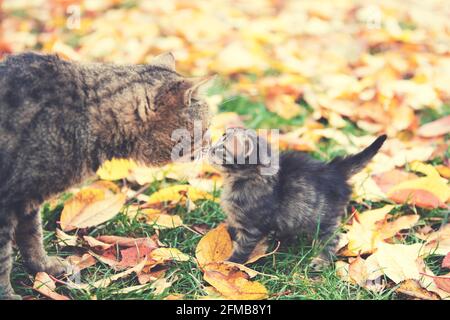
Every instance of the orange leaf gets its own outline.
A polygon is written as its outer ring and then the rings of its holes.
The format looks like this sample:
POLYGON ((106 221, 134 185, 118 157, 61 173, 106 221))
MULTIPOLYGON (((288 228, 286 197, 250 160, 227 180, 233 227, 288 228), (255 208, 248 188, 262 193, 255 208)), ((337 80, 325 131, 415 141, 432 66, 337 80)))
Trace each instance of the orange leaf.
POLYGON ((389 194, 389 198, 395 202, 401 204, 406 203, 414 205, 419 207, 431 209, 439 208, 439 207, 443 208, 447 208, 446 204, 440 201, 440 199, 435 195, 433 193, 426 190, 414 189, 404 189, 398 190, 393 192, 389 194))
POLYGON ((444 135, 448 133, 450 133, 450 115, 445 117, 444 117, 426 124, 420 127, 417 132, 419 136, 430 138, 428 137, 434 137, 444 135))
POLYGON ((196 249, 196 257, 199 264, 201 266, 211 262, 216 262, 223 261, 230 257, 232 252, 233 247, 231 238, 227 230, 226 224, 221 224, 214 229, 209 231, 199 242, 196 249))

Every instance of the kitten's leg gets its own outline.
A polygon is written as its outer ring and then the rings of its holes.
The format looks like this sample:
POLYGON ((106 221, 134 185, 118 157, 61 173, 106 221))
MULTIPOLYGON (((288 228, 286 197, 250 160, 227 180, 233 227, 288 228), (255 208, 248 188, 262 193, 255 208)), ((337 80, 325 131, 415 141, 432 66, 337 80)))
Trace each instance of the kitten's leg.
POLYGON ((18 245, 26 267, 30 273, 45 272, 49 274, 56 275, 64 274, 68 265, 56 257, 49 257, 46 252, 43 245, 43 239, 41 221, 39 210, 33 210, 31 213, 19 216, 18 225, 16 231, 16 241, 18 245))
POLYGON ((12 242, 16 221, 15 216, 0 216, 0 300, 17 300, 22 298, 20 296, 15 294, 10 282, 10 274, 12 267, 12 242))
POLYGON ((232 262, 239 263, 243 263, 247 262, 251 254, 257 245, 263 238, 264 236, 258 229, 252 228, 248 230, 244 229, 238 229, 234 228, 234 237, 233 241, 234 245, 233 251, 231 256, 228 260, 232 262))
POLYGON ((338 229, 338 224, 336 224, 331 227, 327 228, 326 231, 322 232, 319 237, 319 241, 325 245, 321 252, 318 256, 313 259, 310 265, 313 270, 320 270, 330 265, 333 261, 335 256, 336 250, 337 245, 339 241, 339 237, 336 233, 337 227, 338 229))

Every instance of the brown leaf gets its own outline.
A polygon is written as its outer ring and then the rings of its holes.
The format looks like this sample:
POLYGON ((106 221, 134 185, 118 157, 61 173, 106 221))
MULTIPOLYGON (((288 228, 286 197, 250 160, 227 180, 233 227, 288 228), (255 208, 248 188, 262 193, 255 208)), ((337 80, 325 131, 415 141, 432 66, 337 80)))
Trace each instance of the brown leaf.
POLYGON ((159 247, 158 242, 153 239, 153 235, 152 237, 138 238, 134 238, 117 236, 108 235, 104 235, 97 237, 97 241, 98 240, 108 244, 117 245, 121 247, 133 247, 141 245, 144 245, 148 247, 152 247, 156 248, 159 247))
POLYGON ((47 273, 43 272, 38 272, 35 277, 33 288, 35 290, 51 299, 56 300, 70 300, 68 297, 57 293, 55 290, 56 288, 55 282, 51 279, 47 273))
POLYGON ((421 287, 420 283, 416 280, 404 280, 396 290, 396 292, 398 292, 407 295, 416 299, 427 300, 439 300, 439 296, 435 293, 429 291, 421 287))
POLYGON ((81 256, 76 256, 74 255, 67 257, 66 261, 77 269, 77 271, 80 271, 91 266, 95 265, 97 261, 96 260, 91 254, 87 253, 81 256))

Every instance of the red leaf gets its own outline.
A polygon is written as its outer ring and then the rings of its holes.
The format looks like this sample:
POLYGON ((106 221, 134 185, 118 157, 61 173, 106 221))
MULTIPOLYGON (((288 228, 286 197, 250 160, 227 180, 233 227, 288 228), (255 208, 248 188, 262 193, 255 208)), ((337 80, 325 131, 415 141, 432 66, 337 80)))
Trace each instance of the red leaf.
POLYGON ((442 268, 450 268, 450 252, 448 253, 447 254, 442 263, 442 268))
POLYGON ((448 133, 450 133, 450 115, 445 117, 444 117, 434 121, 426 124, 422 126, 418 129, 418 135, 424 137, 434 137, 444 135, 448 133))
POLYGON ((441 202, 439 198, 437 198, 434 194, 430 192, 425 190, 411 189, 403 189, 394 192, 390 195, 390 199, 398 203, 407 203, 415 205, 419 207, 433 209, 440 207, 443 208, 447 208, 446 204, 441 202))

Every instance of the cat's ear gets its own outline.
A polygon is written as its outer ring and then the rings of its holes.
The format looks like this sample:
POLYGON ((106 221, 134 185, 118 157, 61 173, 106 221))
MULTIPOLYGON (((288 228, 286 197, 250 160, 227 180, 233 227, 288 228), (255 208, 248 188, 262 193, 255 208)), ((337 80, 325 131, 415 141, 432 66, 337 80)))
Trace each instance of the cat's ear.
POLYGON ((210 76, 201 77, 195 78, 188 78, 185 80, 188 84, 188 87, 184 93, 183 102, 185 106, 190 107, 192 103, 193 98, 200 97, 206 94, 207 89, 211 86, 213 82, 216 77, 214 74, 210 76))
POLYGON ((173 71, 175 71, 175 59, 174 55, 170 52, 168 52, 159 55, 152 59, 151 64, 154 65, 163 67, 173 71))

